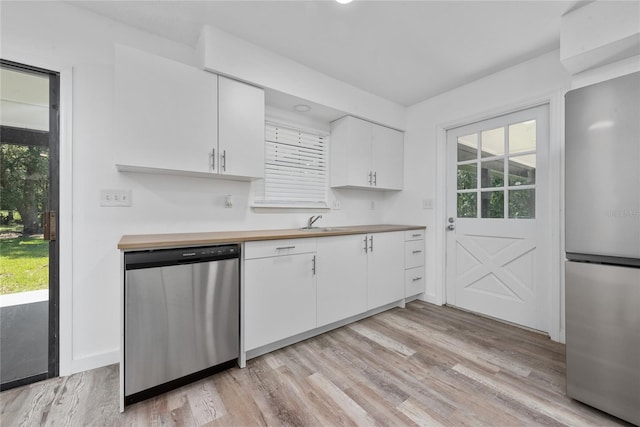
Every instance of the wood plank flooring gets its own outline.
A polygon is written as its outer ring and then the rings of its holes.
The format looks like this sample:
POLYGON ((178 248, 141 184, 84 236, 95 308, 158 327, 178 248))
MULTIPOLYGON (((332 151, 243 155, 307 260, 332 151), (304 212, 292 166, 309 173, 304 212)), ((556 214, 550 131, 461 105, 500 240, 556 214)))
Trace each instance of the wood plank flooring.
POLYGON ((415 300, 404 309, 397 308, 249 361, 246 369, 235 368, 130 407, 122 415, 118 411, 118 366, 114 365, 0 393, 0 410, 2 426, 237 426, 375 426, 613 426, 629 424, 565 397, 565 345, 552 342, 545 336, 447 307, 438 307, 415 300))

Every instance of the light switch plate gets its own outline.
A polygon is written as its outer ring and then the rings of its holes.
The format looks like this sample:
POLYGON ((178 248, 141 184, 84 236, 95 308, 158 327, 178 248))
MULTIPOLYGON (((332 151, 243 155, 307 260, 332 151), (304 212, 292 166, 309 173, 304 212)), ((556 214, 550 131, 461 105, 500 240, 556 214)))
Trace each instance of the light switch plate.
POLYGON ((132 207, 132 190, 110 190, 104 189, 100 191, 100 206, 105 207, 132 207))
POLYGON ((332 210, 341 210, 341 201, 337 199, 334 199, 332 203, 332 210))
POLYGON ((434 200, 430 198, 426 199, 423 199, 423 209, 433 209, 434 207, 434 200))

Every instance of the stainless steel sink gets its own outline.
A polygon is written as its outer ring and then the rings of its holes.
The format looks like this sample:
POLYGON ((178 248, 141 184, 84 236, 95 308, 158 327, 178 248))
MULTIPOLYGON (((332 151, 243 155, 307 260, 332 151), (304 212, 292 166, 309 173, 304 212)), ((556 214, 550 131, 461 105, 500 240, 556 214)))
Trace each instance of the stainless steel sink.
POLYGON ((344 231, 348 229, 344 227, 315 227, 311 226, 313 227, 302 227, 298 230, 304 231, 315 232, 323 232, 340 231, 344 231))

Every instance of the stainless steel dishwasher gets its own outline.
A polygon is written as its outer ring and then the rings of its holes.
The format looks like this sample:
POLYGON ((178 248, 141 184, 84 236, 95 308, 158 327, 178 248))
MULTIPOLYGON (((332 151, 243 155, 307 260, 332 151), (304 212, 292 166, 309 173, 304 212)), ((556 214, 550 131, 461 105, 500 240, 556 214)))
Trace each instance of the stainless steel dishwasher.
POLYGON ((235 364, 239 354, 239 245, 221 245, 192 248, 152 250, 125 253, 124 346, 124 401, 126 405, 148 398, 212 374, 235 364))

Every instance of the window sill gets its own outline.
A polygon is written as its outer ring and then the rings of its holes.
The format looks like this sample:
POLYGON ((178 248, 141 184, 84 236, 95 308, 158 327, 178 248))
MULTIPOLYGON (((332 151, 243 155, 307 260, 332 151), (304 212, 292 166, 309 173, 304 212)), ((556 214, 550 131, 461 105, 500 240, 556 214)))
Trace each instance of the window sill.
POLYGON ((260 213, 261 212, 268 213, 293 211, 294 212, 302 210, 311 211, 325 211, 329 210, 328 204, 323 202, 321 203, 300 203, 296 204, 274 203, 269 203, 255 202, 251 204, 251 208, 256 212, 260 213))

